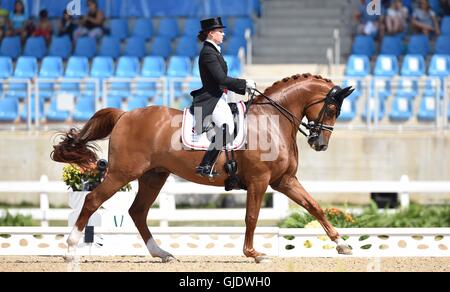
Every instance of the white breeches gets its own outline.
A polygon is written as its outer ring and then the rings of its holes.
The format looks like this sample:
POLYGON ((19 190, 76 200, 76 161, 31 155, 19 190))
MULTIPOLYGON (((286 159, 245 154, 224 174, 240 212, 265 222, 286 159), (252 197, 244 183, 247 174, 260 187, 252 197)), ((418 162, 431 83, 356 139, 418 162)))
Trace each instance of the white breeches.
POLYGON ((228 126, 229 135, 233 135, 234 131, 234 122, 232 113, 230 108, 227 102, 227 95, 223 94, 216 106, 212 114, 212 120, 215 124, 218 127, 222 127, 223 124, 227 124, 228 126))

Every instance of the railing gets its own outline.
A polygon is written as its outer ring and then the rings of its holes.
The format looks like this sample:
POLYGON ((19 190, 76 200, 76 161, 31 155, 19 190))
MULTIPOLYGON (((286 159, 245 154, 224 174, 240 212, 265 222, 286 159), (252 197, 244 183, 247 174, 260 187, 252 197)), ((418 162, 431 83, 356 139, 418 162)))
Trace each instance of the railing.
MULTIPOLYGON (((171 181, 166 184, 159 195, 159 208, 150 210, 148 220, 158 220, 161 226, 168 226, 168 222, 175 221, 218 221, 243 220, 245 216, 245 209, 176 209, 175 196, 187 194, 225 194, 224 190, 218 187, 200 186, 192 183, 171 181)), ((450 181, 415 181, 409 181, 408 176, 403 176, 400 181, 307 181, 301 183, 311 194, 318 193, 358 193, 366 195, 373 193, 398 193, 400 198, 400 204, 402 208, 408 207, 410 202, 409 195, 413 193, 433 194, 440 193, 450 193, 450 181)), ((41 220, 41 226, 48 226, 48 220, 67 220, 72 209, 49 209, 48 193, 54 193, 69 194, 67 187, 63 182, 49 182, 46 176, 43 176, 40 182, 0 182, 0 193, 40 193, 40 209, 10 209, 9 212, 13 215, 17 214, 30 215, 37 220, 41 220)), ((289 213, 288 198, 270 189, 266 192, 274 194, 273 208, 262 208, 260 216, 260 220, 279 220, 285 218, 289 213)), ((105 205, 111 204, 106 209, 117 215, 128 217, 127 211, 137 190, 137 182, 132 182, 133 193, 126 197, 122 194, 113 196, 105 205), (121 201, 114 202, 115 198, 121 201)), ((246 191, 234 191, 229 194, 245 195, 246 191)), ((0 211, 0 216, 4 215, 6 210, 0 211)))
MULTIPOLYGON (((339 233, 347 238, 346 242, 352 247, 353 257, 379 258, 384 257, 450 257, 450 228, 412 228, 408 229, 388 228, 380 229, 360 228, 358 229, 338 229, 339 233)), ((244 243, 245 228, 216 227, 212 228, 198 227, 174 227, 168 228, 152 227, 151 231, 156 241, 160 247, 176 256, 242 256, 242 247, 244 243)), ((256 228, 254 239, 255 249, 270 256, 287 257, 341 257, 335 250, 336 244, 326 236, 323 229, 284 229, 264 227, 256 228)), ((0 255, 23 255, 62 256, 66 253, 67 247, 66 240, 71 228, 49 227, 30 228, 26 227, 0 227, 0 255)), ((81 242, 78 246, 77 255, 84 256, 149 256, 149 252, 135 228, 128 229, 118 228, 107 229, 98 228, 94 237, 94 243, 87 243, 81 242)))
MULTIPOLYGON (((361 114, 365 108, 369 108, 372 114, 368 115, 365 121, 362 121, 356 117, 350 122, 344 122, 340 121, 336 124, 338 128, 352 129, 379 130, 394 130, 398 131, 409 130, 446 130, 450 128, 449 124, 448 113, 450 86, 450 78, 444 79, 443 94, 444 98, 440 98, 441 90, 441 79, 434 77, 409 78, 397 76, 389 78, 369 76, 365 77, 347 77, 337 76, 331 78, 335 84, 342 84, 344 80, 349 80, 355 83, 360 83, 361 98, 357 100, 357 104, 356 115, 361 114), (408 80, 408 79, 417 81, 418 91, 417 96, 422 97, 427 79, 435 80, 435 84, 432 85, 435 92, 436 120, 430 123, 428 122, 416 121, 417 110, 419 108, 420 98, 414 98, 413 105, 416 109, 413 113, 413 117, 408 122, 383 122, 388 119, 387 115, 390 104, 386 104, 385 111, 384 121, 380 121, 378 117, 378 106, 381 100, 380 93, 383 89, 379 84, 381 82, 390 81, 390 96, 395 95, 400 80, 408 80), (375 82, 375 86, 371 86, 372 82, 375 82)), ((135 90, 137 82, 156 82, 158 93, 162 96, 164 105, 174 106, 175 94, 174 86, 175 82, 179 82, 183 83, 183 94, 187 95, 190 91, 188 87, 189 82, 199 80, 196 78, 189 77, 187 78, 113 78, 105 79, 100 85, 98 79, 93 78, 77 79, 44 79, 38 78, 31 80, 25 80, 7 79, 0 82, 7 84, 10 83, 27 83, 27 105, 31 101, 30 97, 33 92, 36 96, 40 96, 39 85, 45 83, 56 83, 55 90, 58 90, 58 86, 63 83, 80 83, 85 85, 89 83, 94 84, 97 110, 106 107, 107 103, 107 97, 112 84, 120 82, 130 82, 132 95, 135 90), (103 97, 100 98, 101 91, 103 97), (103 87, 102 91, 99 88, 103 87)), ((35 129, 41 129, 40 121, 43 117, 42 113, 39 113, 38 99, 35 99, 36 104, 35 109, 35 118, 34 125, 35 129)), ((272 77, 255 79, 259 88, 264 88, 270 86, 274 80, 272 77)), ((27 128, 31 130, 32 124, 31 113, 28 111, 27 124, 27 128)), ((389 97, 389 103, 393 99, 389 97)))

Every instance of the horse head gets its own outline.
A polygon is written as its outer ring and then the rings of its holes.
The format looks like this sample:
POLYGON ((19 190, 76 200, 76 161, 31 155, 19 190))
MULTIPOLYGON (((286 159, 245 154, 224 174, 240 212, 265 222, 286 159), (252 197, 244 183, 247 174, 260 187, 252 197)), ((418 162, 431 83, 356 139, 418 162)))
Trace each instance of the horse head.
POLYGON ((313 150, 320 151, 326 151, 328 148, 329 140, 333 131, 336 121, 339 116, 344 99, 353 93, 354 89, 351 87, 341 88, 338 86, 333 86, 325 97, 321 96, 319 100, 315 99, 304 107, 304 113, 308 121, 307 127, 310 132, 308 139, 308 143, 313 150))

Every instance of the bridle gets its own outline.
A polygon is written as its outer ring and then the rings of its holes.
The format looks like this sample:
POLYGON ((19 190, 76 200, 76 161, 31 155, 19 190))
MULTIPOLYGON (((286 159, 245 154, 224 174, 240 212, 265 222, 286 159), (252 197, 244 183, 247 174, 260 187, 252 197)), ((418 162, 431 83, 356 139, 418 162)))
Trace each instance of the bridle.
POLYGON ((293 114, 287 109, 277 102, 263 93, 256 89, 253 90, 250 100, 247 107, 247 114, 250 107, 253 103, 256 93, 260 94, 262 96, 270 102, 266 103, 258 103, 254 105, 269 104, 276 108, 279 112, 289 120, 294 126, 301 133, 310 140, 319 137, 321 131, 327 131, 332 133, 334 130, 334 126, 324 124, 324 119, 329 110, 329 105, 336 105, 336 118, 339 117, 342 104, 342 100, 339 99, 337 95, 342 89, 338 86, 334 86, 330 91, 325 98, 319 100, 312 103, 308 105, 304 108, 304 113, 310 108, 315 105, 322 103, 324 104, 319 114, 317 119, 313 121, 309 121, 307 124, 303 122, 293 114), (309 136, 301 127, 301 126, 305 127, 310 132, 309 136))

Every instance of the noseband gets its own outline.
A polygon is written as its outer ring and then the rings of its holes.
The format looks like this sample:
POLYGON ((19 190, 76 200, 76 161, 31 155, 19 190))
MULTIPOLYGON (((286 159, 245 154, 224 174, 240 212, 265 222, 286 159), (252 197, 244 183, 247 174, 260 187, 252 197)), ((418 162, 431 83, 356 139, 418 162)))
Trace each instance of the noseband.
POLYGON ((249 108, 253 103, 256 92, 262 96, 269 101, 269 104, 276 108, 279 112, 285 116, 289 121, 295 125, 300 125, 297 127, 299 132, 309 139, 314 138, 319 136, 321 131, 325 131, 334 132, 334 126, 326 125, 323 122, 325 115, 329 111, 328 106, 334 104, 336 107, 336 118, 338 118, 340 114, 340 110, 343 102, 340 102, 335 98, 337 94, 341 89, 339 86, 334 86, 330 91, 325 98, 312 103, 304 108, 304 112, 311 107, 317 104, 324 103, 324 105, 321 110, 317 119, 313 121, 308 122, 308 124, 301 121, 293 114, 287 109, 263 93, 256 89, 254 90, 250 100, 247 109, 247 113, 249 108), (303 125, 306 129, 310 131, 309 135, 303 130, 299 127, 303 125))
POLYGON ((305 127, 310 131, 310 136, 319 136, 322 130, 332 132, 334 131, 334 126, 326 125, 323 122, 325 116, 329 111, 329 105, 336 105, 336 118, 339 118, 342 102, 337 101, 335 97, 338 92, 340 91, 340 87, 336 86, 331 89, 331 90, 324 99, 314 102, 304 108, 305 114, 308 109, 317 104, 324 102, 324 104, 321 110, 317 119, 308 123, 305 127))

